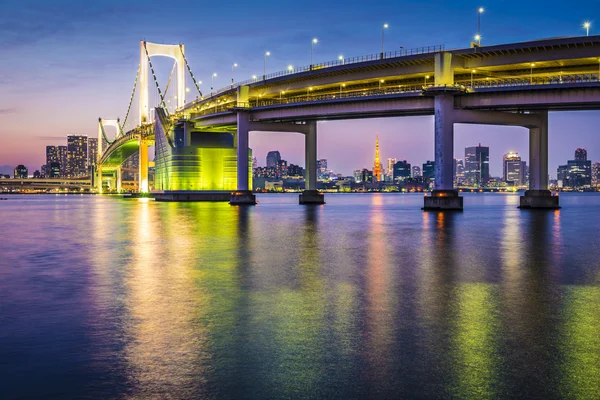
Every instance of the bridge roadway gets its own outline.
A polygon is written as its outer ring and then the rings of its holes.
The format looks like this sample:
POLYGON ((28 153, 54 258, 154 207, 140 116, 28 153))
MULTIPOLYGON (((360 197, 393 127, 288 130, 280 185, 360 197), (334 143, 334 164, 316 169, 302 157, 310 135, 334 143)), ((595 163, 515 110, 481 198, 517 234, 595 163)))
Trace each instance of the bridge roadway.
MULTIPOLYGON (((600 109, 600 36, 549 39, 511 44, 444 51, 437 47, 414 53, 406 52, 350 59, 298 68, 253 79, 216 92, 212 96, 197 99, 176 110, 170 117, 175 120, 192 122, 197 130, 235 130, 238 163, 248 159, 248 132, 253 130, 301 133, 305 135, 305 145, 307 190, 304 202, 323 202, 322 196, 316 194, 316 149, 317 121, 322 120, 421 115, 435 115, 435 189, 430 199, 425 199, 425 208, 462 209, 462 202, 453 187, 453 127, 455 123, 491 124, 522 126, 530 131, 530 189, 522 201, 522 207, 558 208, 558 199, 548 193, 547 111, 600 109)), ((238 164, 238 193, 248 193, 248 171, 238 164)))

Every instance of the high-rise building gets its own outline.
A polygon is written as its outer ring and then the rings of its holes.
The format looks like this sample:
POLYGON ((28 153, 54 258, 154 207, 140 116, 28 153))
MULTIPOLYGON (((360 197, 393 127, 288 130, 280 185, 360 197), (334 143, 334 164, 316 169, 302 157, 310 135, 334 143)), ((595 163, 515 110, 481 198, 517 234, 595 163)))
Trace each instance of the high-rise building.
POLYGON ((276 168, 281 160, 281 156, 279 152, 280 151, 271 151, 267 153, 266 162, 266 166, 276 168))
POLYGON ((428 160, 427 162, 423 164, 422 173, 423 178, 428 180, 431 181, 435 180, 435 163, 434 161, 430 161, 428 160))
POLYGON ((575 151, 574 160, 578 160, 585 161, 587 160, 587 151, 583 148, 577 148, 575 151))
POLYGON ((49 173, 51 167, 50 167, 52 163, 55 163, 60 165, 60 159, 57 146, 46 146, 46 167, 44 171, 49 173))
POLYGON ((14 178, 18 178, 25 179, 28 177, 28 169, 23 165, 18 165, 14 170, 14 178))
POLYGON ((376 179, 373 173, 374 172, 367 169, 362 169, 360 175, 360 182, 372 182, 376 179))
POLYGON ((411 177, 411 165, 405 160, 396 162, 393 167, 393 179, 394 183, 398 183, 402 182, 411 177))
POLYGON ((51 178, 57 178, 61 176, 61 172, 60 163, 55 162, 51 162, 53 163, 50 163, 45 172, 45 176, 51 178))
POLYGON ((67 138, 67 175, 70 177, 78 177, 88 175, 87 164, 87 136, 79 135, 69 135, 67 138))
POLYGON ((596 187, 600 185, 600 162, 595 162, 597 163, 592 164, 592 178, 591 176, 592 186, 596 187))
POLYGON ((503 180, 515 186, 521 186, 525 184, 525 168, 525 162, 521 160, 521 157, 515 152, 509 152, 503 156, 503 180))
POLYGON ((60 167, 60 176, 67 176, 68 162, 68 147, 66 146, 58 146, 58 155, 60 167))
POLYGON ((414 178, 421 177, 421 168, 418 166, 412 166, 412 177, 414 178))
POLYGON ((254 169, 258 168, 258 162, 256 157, 252 157, 252 168, 254 169))
POLYGON ((97 161, 98 153, 98 139, 96 138, 88 138, 88 146, 87 151, 88 156, 87 158, 88 166, 92 167, 96 165, 97 161))
POLYGON ((354 170, 353 175, 355 182, 361 182, 362 180, 362 171, 360 170, 354 170))
POLYGON ((381 181, 382 169, 382 168, 379 151, 379 143, 378 136, 377 134, 376 141, 375 158, 374 163, 373 174, 373 178, 377 181, 381 181))
POLYGON ((557 178, 560 186, 561 180, 563 187, 579 188, 584 187, 588 187, 592 185, 592 172, 591 161, 587 160, 587 153, 585 149, 579 148, 575 152, 575 160, 568 160, 567 165, 559 166, 557 170, 557 178))
POLYGON ((387 172, 388 174, 393 176, 393 173, 394 165, 399 161, 395 158, 388 158, 387 161, 387 172))
POLYGON ((455 159, 454 162, 454 179, 455 185, 459 185, 462 184, 465 178, 464 175, 464 163, 462 159, 455 159))
POLYGON ((317 160, 317 171, 319 174, 323 174, 327 171, 328 167, 327 159, 321 159, 317 160))
POLYGON ((468 184, 479 186, 487 186, 489 179, 489 147, 479 145, 478 146, 465 148, 465 162, 464 169, 465 179, 468 184))

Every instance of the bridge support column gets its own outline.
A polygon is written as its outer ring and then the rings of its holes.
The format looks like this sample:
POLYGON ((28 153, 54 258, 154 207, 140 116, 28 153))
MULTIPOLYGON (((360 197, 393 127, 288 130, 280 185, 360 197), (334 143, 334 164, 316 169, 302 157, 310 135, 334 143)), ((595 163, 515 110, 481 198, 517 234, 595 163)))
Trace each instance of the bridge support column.
POLYGON ((435 96, 434 104, 435 118, 435 178, 434 189, 431 195, 424 197, 424 205, 423 210, 463 210, 463 199, 453 187, 454 171, 453 138, 454 140, 454 99, 452 94, 443 93, 435 96))
POLYGON ((324 195, 317 191, 317 121, 307 122, 307 129, 305 133, 305 189, 301 195, 300 193, 299 202, 301 204, 325 204, 324 195))
POLYGON ((139 173, 138 177, 139 189, 139 193, 149 193, 148 170, 149 163, 148 158, 148 144, 144 140, 140 139, 139 152, 139 173))
POLYGON ((249 187, 249 164, 251 161, 249 158, 249 112, 237 112, 237 131, 236 136, 237 158, 237 190, 231 194, 230 203, 232 205, 256 205, 256 198, 249 187))
POLYGON ((541 121, 540 126, 529 129, 529 157, 530 161, 529 176, 529 188, 520 199, 520 209, 559 209, 559 196, 553 196, 548 189, 548 112, 544 111, 540 116, 541 121))
POLYGON ((103 179, 102 172, 102 167, 98 166, 97 167, 97 178, 96 185, 98 194, 102 194, 103 193, 103 189, 102 180, 103 179))
POLYGON ((121 193, 122 189, 122 171, 121 167, 118 167, 116 170, 116 189, 117 193, 121 193))

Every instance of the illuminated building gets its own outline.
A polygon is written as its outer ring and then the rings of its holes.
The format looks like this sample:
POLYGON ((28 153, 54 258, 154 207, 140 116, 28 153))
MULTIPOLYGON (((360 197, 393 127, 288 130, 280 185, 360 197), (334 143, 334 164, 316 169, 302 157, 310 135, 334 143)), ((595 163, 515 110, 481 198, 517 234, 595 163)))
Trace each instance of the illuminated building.
POLYGON ((379 150, 379 145, 378 136, 377 134, 376 141, 376 145, 375 156, 373 173, 373 177, 376 181, 380 181, 382 172, 379 150))
POLYGON ((320 175, 325 174, 327 171, 328 166, 327 159, 321 159, 317 160, 317 170, 320 175))
POLYGON ((587 151, 583 148, 577 148, 575 151, 574 160, 587 161, 587 151))
POLYGON ((56 162, 51 162, 47 168, 46 172, 46 176, 52 178, 57 178, 61 176, 61 173, 60 164, 56 162))
POLYGON ((258 168, 258 162, 256 157, 253 157, 252 160, 252 166, 253 170, 257 168, 258 168))
POLYGON ((464 169, 465 179, 468 184, 478 186, 487 186, 489 179, 489 147, 482 146, 479 144, 478 146, 465 148, 465 162, 464 169))
POLYGON ((513 152, 509 152, 503 156, 503 180, 515 186, 521 186, 525 184, 525 162, 521 160, 517 153, 513 152))
POLYGON ((414 178, 421 177, 421 168, 418 166, 412 166, 412 177, 414 178))
POLYGON ((428 160, 427 162, 423 164, 422 173, 423 180, 424 179, 430 181, 434 181, 435 179, 435 163, 434 161, 430 161, 428 160))
POLYGON ((277 168, 281 160, 281 156, 279 151, 271 151, 267 153, 266 162, 266 166, 269 167, 273 167, 277 168))
POLYGON ((41 174, 39 170, 35 170, 33 174, 33 178, 36 179, 37 179, 41 178, 41 174))
POLYGON ((584 187, 590 187, 592 184, 592 170, 591 161, 587 160, 587 151, 579 147, 575 152, 575 160, 568 160, 566 165, 559 166, 557 170, 557 178, 559 182, 559 186, 561 186, 561 181, 563 187, 579 188, 584 187))
POLYGON ((405 160, 396 162, 393 167, 393 179, 394 183, 398 183, 402 182, 411 177, 411 165, 405 160))
POLYGON ((455 159, 454 162, 455 179, 454 180, 456 185, 458 185, 462 184, 465 178, 464 173, 464 163, 462 159, 455 159))
POLYGON ((96 165, 98 153, 98 142, 97 138, 88 138, 88 149, 87 147, 88 155, 87 159, 88 165, 88 166, 92 167, 92 166, 96 165))
POLYGON ((76 177, 85 176, 88 174, 87 167, 87 136, 77 135, 69 135, 67 138, 67 175, 70 177, 76 177))
POLYGON ((67 176, 68 160, 68 147, 66 146, 58 146, 58 155, 60 167, 60 176, 62 177, 67 176))
POLYGON ((600 162, 595 162, 597 163, 592 164, 592 169, 591 167, 592 174, 591 178, 592 184, 592 186, 596 187, 600 185, 600 162))
POLYGON ((14 178, 18 178, 25 179, 28 177, 28 169, 23 165, 18 165, 14 170, 14 178))
POLYGON ((59 156, 58 147, 56 146, 46 146, 46 162, 45 175, 50 175, 51 164, 53 163, 58 164, 60 169, 60 161, 61 161, 59 156))

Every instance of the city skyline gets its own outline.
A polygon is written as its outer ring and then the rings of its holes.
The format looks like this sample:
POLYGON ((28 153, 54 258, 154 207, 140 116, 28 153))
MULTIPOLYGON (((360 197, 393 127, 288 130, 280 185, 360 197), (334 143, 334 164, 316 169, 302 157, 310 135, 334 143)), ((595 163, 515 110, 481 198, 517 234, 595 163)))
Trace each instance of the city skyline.
MULTIPOLYGON (((230 82, 232 61, 237 63, 236 80, 242 80, 262 71, 264 50, 270 50, 267 72, 284 70, 288 64, 305 65, 309 63, 310 40, 316 36, 320 40, 314 47, 315 62, 336 59, 339 54, 347 56, 374 53, 380 50, 380 23, 389 23, 386 36, 387 49, 410 48, 425 45, 445 44, 447 48, 467 47, 476 28, 475 3, 449 5, 435 0, 430 6, 411 1, 401 6, 393 2, 382 2, 379 12, 370 10, 358 12, 349 7, 344 8, 344 20, 328 21, 324 16, 337 10, 338 3, 320 4, 310 1, 302 5, 279 5, 264 11, 272 25, 257 30, 242 16, 251 6, 240 2, 233 19, 239 23, 233 30, 216 34, 216 21, 206 20, 202 33, 192 29, 195 21, 190 10, 175 21, 165 20, 151 7, 145 8, 128 24, 114 24, 120 18, 111 1, 96 6, 67 2, 49 4, 33 1, 27 9, 22 2, 9 1, 0 5, 0 22, 7 34, 3 37, 8 62, 0 66, 1 88, 9 95, 0 100, 1 138, 0 165, 16 166, 21 163, 36 170, 43 162, 43 149, 70 133, 95 137, 97 117, 124 117, 137 63, 137 41, 143 38, 160 42, 183 42, 192 68, 204 83, 201 88, 207 92, 211 73, 217 73, 216 87, 226 86, 230 82), (294 13, 298 18, 306 17, 302 27, 292 27, 276 17, 281 11, 294 13), (423 29, 419 21, 429 17, 432 4, 443 18, 437 25, 423 29), (36 109, 37 119, 23 123, 30 109, 36 109), (382 9, 385 15, 412 15, 411 19, 395 17, 382 19, 382 9), (107 31, 104 26, 114 26, 113 30, 107 31)), ((382 143, 381 158, 405 158, 410 153, 418 160, 433 159, 433 117, 409 117, 319 123, 319 155, 328 158, 331 168, 348 175, 355 167, 354 163, 368 167, 372 164, 371 143, 378 132, 382 143)), ((482 44, 504 43, 546 37, 584 35, 580 22, 592 17, 591 34, 594 34, 593 16, 600 11, 600 6, 593 2, 582 2, 581 10, 564 10, 559 18, 535 2, 525 4, 508 2, 487 6, 482 25, 482 44), (530 12, 535 8, 538 19, 529 22, 530 12), (510 31, 503 29, 507 21, 518 28, 510 31)), ((588 149, 591 161, 597 161, 600 148, 594 127, 600 125, 600 113, 595 112, 550 113, 549 170, 553 171, 571 156, 572 148, 583 147, 588 149)), ((499 160, 507 151, 516 151, 528 162, 528 142, 525 130, 517 128, 457 125, 454 157, 460 157, 464 148, 480 142, 490 147, 490 160, 499 160)), ((250 144, 256 155, 268 151, 274 146, 286 153, 291 164, 303 165, 303 141, 300 135, 273 133, 251 133, 250 144)), ((170 69, 166 60, 156 60, 158 78, 165 81, 170 69)), ((501 176, 501 163, 492 161, 491 175, 501 176)), ((215 10, 215 17, 227 18, 224 10, 215 10)))

